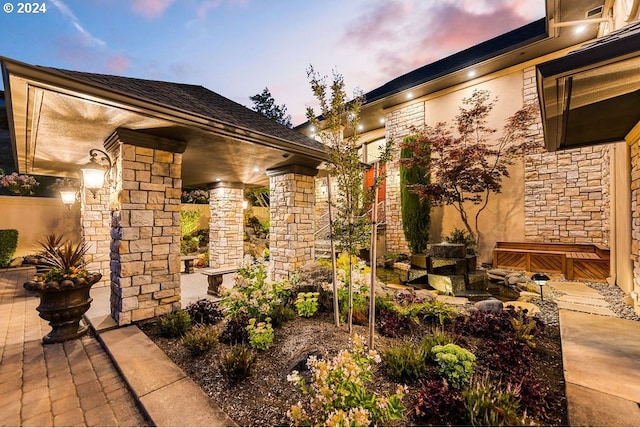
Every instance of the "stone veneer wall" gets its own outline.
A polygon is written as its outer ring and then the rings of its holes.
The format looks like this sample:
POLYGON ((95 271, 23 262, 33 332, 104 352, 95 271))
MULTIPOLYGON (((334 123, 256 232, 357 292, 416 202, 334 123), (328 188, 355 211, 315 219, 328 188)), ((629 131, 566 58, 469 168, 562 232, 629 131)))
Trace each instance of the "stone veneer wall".
MULTIPOLYGON (((536 153, 526 155, 524 163, 525 171, 525 241, 540 242, 593 243, 608 246, 610 233, 609 218, 610 207, 609 186, 609 147, 603 145, 552 152, 547 152, 543 149, 536 153)), ((525 102, 538 102, 536 88, 535 67, 530 67, 524 71, 524 88, 525 102)), ((542 146, 542 125, 540 120, 530 136, 539 140, 542 146)))
POLYGON ((244 221, 243 204, 244 193, 242 184, 234 185, 216 184, 210 190, 209 204, 211 216, 209 231, 209 249, 210 267, 214 268, 227 267, 236 267, 241 266, 243 259, 243 225, 244 221))
POLYGON ((102 280, 93 287, 106 286, 109 284, 110 271, 110 246, 111 222, 109 208, 109 189, 102 189, 97 192, 95 198, 90 191, 85 190, 82 196, 81 207, 81 236, 88 245, 87 260, 91 261, 87 264, 87 269, 92 272, 98 272, 102 274, 102 280))
POLYGON ((270 184, 270 272, 273 280, 280 280, 288 277, 290 273, 299 269, 306 263, 313 261, 314 235, 314 208, 315 180, 312 175, 306 175, 293 172, 268 172, 270 184))
POLYGON ((411 127, 422 127, 425 122, 425 102, 416 102, 405 107, 391 112, 386 115, 385 129, 386 139, 395 142, 391 160, 387 163, 386 194, 385 208, 386 222, 385 238, 386 242, 386 252, 410 254, 407 241, 404 235, 401 210, 400 189, 400 167, 399 162, 400 152, 399 145, 403 138, 412 132, 411 127))
POLYGON ((135 321, 165 314, 180 309, 180 200, 182 183, 181 176, 182 154, 120 143, 109 149, 115 160, 118 176, 112 206, 111 219, 112 223, 111 236, 111 313, 120 326, 135 321))

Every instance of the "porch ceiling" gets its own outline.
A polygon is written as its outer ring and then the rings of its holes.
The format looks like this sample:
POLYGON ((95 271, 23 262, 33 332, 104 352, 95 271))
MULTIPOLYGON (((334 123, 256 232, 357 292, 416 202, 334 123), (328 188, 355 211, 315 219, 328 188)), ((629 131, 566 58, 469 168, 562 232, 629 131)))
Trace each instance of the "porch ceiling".
MULTIPOLYGON (((153 135, 187 142, 183 158, 182 177, 184 186, 197 186, 221 181, 260 186, 268 184, 266 169, 295 164, 315 168, 324 158, 324 153, 313 146, 306 146, 294 135, 291 140, 246 127, 198 114, 193 114, 172 106, 69 78, 52 70, 21 63, 1 57, 13 149, 18 171, 22 173, 61 176, 77 176, 79 166, 87 163, 90 148, 103 148, 104 141, 118 128, 134 129, 153 135)), ((249 114, 249 120, 261 121, 249 114)))
POLYGON ((620 29, 582 48, 563 57, 537 65, 538 92, 542 109, 546 149, 551 151, 601 143, 621 141, 640 120, 640 21, 620 29))

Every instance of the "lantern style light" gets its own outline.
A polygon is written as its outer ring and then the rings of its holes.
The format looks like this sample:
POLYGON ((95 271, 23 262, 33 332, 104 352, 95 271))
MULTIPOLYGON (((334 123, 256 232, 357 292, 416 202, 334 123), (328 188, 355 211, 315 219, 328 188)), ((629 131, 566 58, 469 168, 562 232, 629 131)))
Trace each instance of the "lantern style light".
POLYGON ((83 186, 90 191, 95 199, 98 190, 102 189, 105 181, 110 182, 107 176, 112 168, 112 164, 110 159, 104 151, 97 149, 91 149, 89 153, 90 155, 90 161, 81 168, 83 186), (100 160, 102 164, 97 161, 98 152, 104 156, 100 160))
POLYGON ((74 204, 76 200, 77 190, 71 187, 64 187, 59 191, 62 202, 62 203, 66 205, 69 210, 73 204, 74 204))

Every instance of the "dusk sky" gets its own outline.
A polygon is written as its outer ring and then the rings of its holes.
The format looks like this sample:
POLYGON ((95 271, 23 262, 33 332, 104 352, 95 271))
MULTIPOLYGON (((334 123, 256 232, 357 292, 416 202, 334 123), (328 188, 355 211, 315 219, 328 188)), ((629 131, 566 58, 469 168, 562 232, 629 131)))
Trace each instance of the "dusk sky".
POLYGON ((278 104, 286 104, 295 126, 303 121, 306 105, 315 105, 305 71, 311 63, 320 74, 330 75, 334 69, 344 76, 349 94, 356 86, 367 92, 402 74, 545 16, 544 0, 195 0, 49 0, 37 2, 45 4, 46 12, 38 14, 18 14, 19 1, 3 0, 5 11, 0 13, 0 55, 32 64, 82 71, 201 85, 248 107, 254 106, 249 97, 268 87, 278 104), (7 2, 15 8, 7 14, 7 2))

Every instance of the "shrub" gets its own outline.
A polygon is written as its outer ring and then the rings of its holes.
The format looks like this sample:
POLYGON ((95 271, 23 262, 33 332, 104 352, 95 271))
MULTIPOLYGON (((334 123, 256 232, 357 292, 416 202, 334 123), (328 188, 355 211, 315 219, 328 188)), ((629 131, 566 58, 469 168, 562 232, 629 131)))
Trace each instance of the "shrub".
POLYGON ((449 344, 455 344, 455 338, 449 334, 441 331, 434 331, 432 334, 424 336, 421 342, 420 346, 426 353, 430 353, 434 346, 443 346, 449 344))
POLYGON ((400 346, 388 349, 384 355, 390 375, 399 380, 415 380, 424 376, 427 371, 427 359, 428 355, 421 346, 417 346, 410 342, 403 342, 400 346))
POLYGON ((310 317, 314 315, 318 309, 318 302, 319 292, 304 292, 302 293, 298 293, 295 303, 296 308, 299 316, 306 317, 310 317))
POLYGON ((410 320, 405 316, 401 315, 398 311, 393 309, 389 310, 385 309, 381 309, 376 319, 378 326, 378 331, 383 335, 389 337, 400 337, 409 333, 410 329, 410 320))
POLYGON ((511 323, 511 317, 508 312, 504 310, 496 313, 492 313, 479 311, 474 312, 469 316, 460 316, 456 319, 457 329, 463 334, 478 337, 500 339, 513 332, 513 327, 511 323))
POLYGON ((160 331, 162 336, 169 337, 179 337, 185 334, 191 327, 191 319, 188 313, 183 310, 179 310, 173 313, 168 314, 161 318, 160 325, 160 331))
POLYGON ((451 385, 455 388, 460 388, 469 382, 473 375, 475 368, 475 362, 476 358, 474 354, 467 350, 455 344, 449 344, 445 345, 437 345, 432 348, 430 352, 434 360, 438 365, 438 370, 441 375, 448 380, 451 385))
POLYGON ((229 344, 236 344, 248 342, 248 332, 246 328, 249 322, 249 319, 247 315, 239 315, 228 320, 222 333, 219 338, 221 342, 229 344))
POLYGON ((180 211, 181 217, 180 223, 181 227, 181 233, 183 237, 187 237, 197 230, 199 224, 200 218, 200 210, 195 210, 184 209, 180 211))
POLYGON ((296 313, 290 306, 283 304, 272 305, 268 314, 267 314, 270 319, 271 317, 271 323, 274 328, 278 328, 286 322, 291 320, 295 318, 296 313))
POLYGON ((309 357, 307 364, 311 371, 311 383, 307 386, 305 380, 294 371, 286 379, 299 386, 309 399, 306 406, 300 403, 291 407, 288 415, 296 425, 349 426, 367 426, 371 424, 381 424, 391 420, 403 420, 404 407, 401 400, 405 392, 403 387, 399 385, 394 394, 379 395, 367 389, 365 385, 373 378, 372 363, 379 361, 379 357, 375 351, 365 352, 360 339, 355 337, 353 351, 343 350, 332 360, 319 360, 314 356, 309 357))
POLYGON ((417 314, 421 319, 437 321, 438 324, 443 325, 451 321, 459 312, 455 307, 446 303, 437 300, 435 301, 421 304, 418 308, 417 314))
POLYGON ((467 250, 467 254, 474 254, 475 241, 473 236, 464 229, 455 228, 448 236, 443 236, 443 240, 450 243, 459 244, 464 244, 467 250))
POLYGON ((241 314, 248 315, 249 318, 255 318, 260 321, 265 319, 268 315, 273 307, 288 302, 291 291, 291 284, 286 280, 279 282, 268 282, 266 266, 262 263, 240 268, 236 277, 236 284, 226 297, 220 303, 232 319, 241 314))
POLYGON ((235 383, 247 378, 250 375, 253 364, 255 360, 255 353, 249 348, 243 345, 235 345, 232 349, 222 354, 220 359, 219 368, 222 375, 231 383, 235 383))
POLYGON ((186 307, 186 311, 194 323, 211 325, 216 324, 221 321, 224 317, 216 302, 211 301, 207 299, 202 299, 190 304, 186 307))
POLYGON ((415 411, 418 421, 427 425, 441 426, 446 425, 451 426, 464 424, 465 407, 460 391, 449 387, 449 385, 445 379, 438 379, 436 380, 426 380, 421 382, 421 386, 417 393, 417 401, 415 407, 415 411))
POLYGON ((18 230, 14 229, 2 229, 0 232, 0 268, 8 267, 16 250, 18 241, 18 230))
POLYGON ((506 381, 517 383, 531 374, 531 365, 533 358, 533 354, 531 349, 527 344, 512 337, 508 337, 500 340, 488 340, 485 344, 486 349, 482 358, 485 365, 500 376, 506 381))
POLYGON ((267 350, 271 345, 274 338, 274 334, 270 318, 266 318, 265 322, 256 322, 256 318, 251 318, 246 328, 248 333, 250 346, 256 349, 263 350, 267 350))
POLYGON ((463 397, 467 411, 468 421, 472 426, 514 426, 527 425, 526 417, 520 414, 519 409, 518 388, 508 384, 505 388, 500 384, 497 385, 490 383, 487 377, 483 376, 475 379, 469 387, 461 393, 463 397))
POLYGON ((525 412, 531 418, 543 425, 561 425, 562 420, 550 420, 552 414, 556 414, 559 412, 554 410, 555 407, 559 408, 563 405, 562 401, 552 392, 531 376, 526 376, 519 385, 519 392, 520 408, 523 413, 525 412))
POLYGON ((205 353, 211 349, 218 341, 219 334, 213 326, 201 324, 192 328, 183 338, 183 343, 192 356, 197 356, 205 353))

